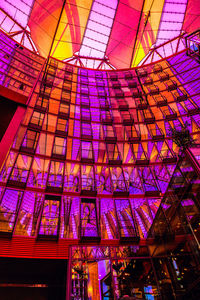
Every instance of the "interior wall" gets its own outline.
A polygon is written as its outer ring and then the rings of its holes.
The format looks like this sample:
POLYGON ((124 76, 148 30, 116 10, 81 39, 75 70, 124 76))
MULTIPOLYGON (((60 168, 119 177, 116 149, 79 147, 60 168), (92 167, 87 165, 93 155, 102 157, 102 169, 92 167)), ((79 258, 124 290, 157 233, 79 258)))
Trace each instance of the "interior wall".
POLYGON ((4 98, 5 97, 0 96, 0 142, 7 129, 12 118, 13 117, 18 105, 14 102, 4 98))
POLYGON ((46 259, 42 260, 38 259, 27 259, 5 258, 0 258, 0 300, 5 300, 64 300, 66 296, 66 292, 67 260, 56 260, 46 259))

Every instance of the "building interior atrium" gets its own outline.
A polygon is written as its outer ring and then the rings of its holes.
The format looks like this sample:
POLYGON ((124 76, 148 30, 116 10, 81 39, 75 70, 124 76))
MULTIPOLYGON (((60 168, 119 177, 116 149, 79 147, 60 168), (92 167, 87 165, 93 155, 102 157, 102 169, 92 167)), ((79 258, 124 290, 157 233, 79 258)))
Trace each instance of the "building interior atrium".
POLYGON ((0 0, 0 300, 7 300, 173 300, 200 299, 200 0, 0 0))

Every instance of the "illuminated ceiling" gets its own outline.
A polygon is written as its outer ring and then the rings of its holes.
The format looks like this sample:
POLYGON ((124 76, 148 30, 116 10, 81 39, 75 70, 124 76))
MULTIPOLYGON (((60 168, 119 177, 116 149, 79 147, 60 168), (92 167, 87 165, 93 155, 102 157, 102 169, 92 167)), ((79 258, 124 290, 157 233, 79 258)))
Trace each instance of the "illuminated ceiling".
POLYGON ((63 0, 1 0, 0 7, 0 25, 2 29, 9 33, 12 37, 25 46, 32 50, 38 51, 41 55, 46 57, 50 54, 54 57, 61 60, 69 60, 71 57, 73 63, 77 63, 78 57, 82 57, 78 64, 88 67, 97 68, 100 60, 106 61, 111 65, 117 68, 125 68, 137 65, 144 57, 148 52, 152 45, 158 45, 179 35, 183 32, 191 32, 200 27, 200 0, 63 0))

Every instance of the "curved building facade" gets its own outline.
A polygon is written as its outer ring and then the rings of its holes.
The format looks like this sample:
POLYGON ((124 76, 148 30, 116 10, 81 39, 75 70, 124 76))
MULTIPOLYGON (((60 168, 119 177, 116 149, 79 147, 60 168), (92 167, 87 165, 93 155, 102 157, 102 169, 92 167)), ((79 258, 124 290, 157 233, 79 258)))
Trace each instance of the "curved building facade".
MULTIPOLYGON (((115 70, 107 59, 106 63, 110 70, 103 70, 99 68, 87 68, 83 66, 83 58, 79 65, 61 61, 52 56, 43 57, 26 48, 1 31, 0 36, 0 86, 1 104, 10 101, 10 107, 6 108, 2 105, 2 121, 4 114, 10 115, 9 123, 2 130, 0 165, 0 253, 2 260, 7 258, 18 260, 18 266, 40 260, 42 265, 46 259, 63 262, 65 276, 54 289, 62 289, 62 295, 57 292, 50 295, 42 294, 42 283, 47 290, 50 283, 44 283, 44 277, 39 281, 32 279, 32 286, 37 288, 42 299, 106 299, 197 299, 200 294, 199 284, 200 280, 199 252, 200 198, 200 150, 199 146, 200 142, 200 70, 199 57, 200 41, 198 32, 185 38, 181 36, 152 49, 138 67, 115 70), (167 49, 171 49, 168 56, 164 54, 167 49)), ((11 284, 16 287, 21 284, 28 285, 24 277, 19 283, 13 276, 10 280, 8 271, 8 279, 0 285, 0 290, 11 284)), ((85 41, 80 51, 80 56, 87 45, 85 41)), ((22 292, 21 299, 26 299, 22 292)))

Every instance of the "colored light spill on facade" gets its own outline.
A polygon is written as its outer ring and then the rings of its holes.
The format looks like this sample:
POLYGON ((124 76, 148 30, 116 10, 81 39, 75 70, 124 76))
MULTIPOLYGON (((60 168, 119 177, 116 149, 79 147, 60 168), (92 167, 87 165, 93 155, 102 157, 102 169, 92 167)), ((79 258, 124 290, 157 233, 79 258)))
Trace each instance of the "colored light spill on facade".
MULTIPOLYGON (((17 20, 21 26, 26 27, 28 22, 30 13, 34 2, 34 0, 30 0, 26 1, 20 0, 14 3, 15 2, 11 2, 4 0, 2 0, 1 3, 1 9, 8 13, 10 16, 11 17, 17 20)), ((5 30, 9 31, 10 30, 16 30, 19 28, 13 28, 14 24, 14 22, 13 21, 10 25, 10 27, 8 27, 8 24, 5 24, 5 30)))
POLYGON ((93 1, 93 6, 92 6, 86 29, 83 40, 80 50, 80 55, 86 57, 99 58, 103 59, 105 55, 106 50, 114 19, 117 6, 117 0, 112 2, 108 1, 93 1))
POLYGON ((135 48, 133 51, 133 57, 132 55, 133 60, 131 61, 132 65, 132 67, 137 66, 137 65, 145 56, 148 52, 152 45, 155 43, 159 26, 160 18, 161 18, 162 10, 164 4, 164 0, 160 1, 156 0, 157 1, 144 1, 143 12, 141 15, 141 19, 138 25, 138 34, 137 39, 135 43, 135 48))
POLYGON ((34 85, 27 109, 1 170, 0 176, 1 184, 1 231, 16 235, 80 239, 85 242, 89 237, 97 242, 101 239, 137 240, 147 236, 175 168, 179 149, 170 136, 170 128, 179 128, 187 122, 187 126, 194 139, 199 143, 199 99, 195 94, 200 92, 193 86, 199 82, 199 63, 186 55, 186 51, 177 54, 173 57, 152 65, 124 71, 107 71, 89 70, 70 65, 50 58, 44 74, 44 59, 12 43, 1 33, 1 52, 6 53, 2 58, 2 66, 5 71, 1 76, 2 85, 22 94, 29 95, 34 85), (6 59, 7 53, 11 53, 12 63, 6 59), (27 77, 19 76, 19 71, 23 75, 25 65, 27 77), (29 60, 29 68, 26 64, 29 60))
MULTIPOLYGON (((200 211, 199 207, 200 183, 199 147, 200 143, 200 63, 200 47, 199 30, 189 35, 184 43, 182 38, 173 39, 180 47, 173 48, 173 56, 165 57, 173 44, 173 40, 149 52, 142 66, 130 69, 105 70, 89 69, 50 57, 46 59, 20 45, 4 33, 0 31, 0 78, 1 90, 11 91, 20 97, 27 99, 23 104, 21 123, 11 129, 16 133, 12 140, 8 138, 11 130, 7 129, 4 136, 7 151, 2 151, 3 161, 0 165, 0 230, 1 242, 0 257, 69 259, 69 266, 67 278, 67 299, 108 299, 121 300, 126 295, 143 299, 181 299, 193 289, 195 293, 199 284, 199 253, 200 211), (179 134, 179 144, 173 135, 174 131, 179 134)), ((54 43, 47 43, 47 50, 51 49, 53 56, 60 51, 58 40, 66 30, 59 27, 66 15, 62 15, 54 43)), ((118 9, 122 11, 123 4, 119 1, 115 14, 113 28, 109 27, 112 36, 117 18, 118 9)), ((91 32, 81 31, 84 38, 91 39, 91 32)), ((106 51, 104 45, 97 50, 105 55, 106 51)), ((87 51, 88 46, 85 42, 76 48, 84 46, 87 51)), ((34 2, 34 9, 42 5, 34 2)), ((164 11, 162 15, 161 28, 164 21, 164 11)), ((91 12, 95 11, 94 0, 91 12)), ((46 22, 50 22, 48 12, 46 22)), ((16 120, 17 110, 12 120, 16 120)), ((88 26, 91 20, 89 15, 88 26)), ((56 26, 54 21, 52 29, 56 26)))
POLYGON ((183 23, 185 15, 188 0, 181 0, 176 3, 172 3, 174 1, 166 0, 164 4, 162 15, 159 27, 158 36, 157 35, 156 45, 158 45, 166 42, 180 35, 182 32, 183 23))
POLYGON ((86 26, 90 12, 92 1, 86 1, 80 0, 75 3, 67 1, 66 2, 61 18, 56 35, 52 50, 51 55, 52 56, 61 60, 71 57, 75 53, 80 49, 86 26))
POLYGON ((11 2, 4 0, 1 1, 0 10, 0 18, 1 28, 10 34, 10 36, 14 37, 15 40, 31 50, 35 51, 37 50, 35 45, 30 35, 30 30, 28 26, 28 22, 34 1, 35 0, 29 0, 25 2, 21 0, 17 2, 11 2))
MULTIPOLYGON (((115 0, 107 2, 78 0, 54 1, 41 0, 39 1, 19 1, 17 6, 13 3, 5 0, 0 3, 0 27, 25 46, 34 51, 38 51, 42 56, 47 57, 51 50, 51 56, 61 60, 67 60, 77 55, 86 59, 79 60, 72 60, 74 64, 95 68, 99 67, 98 59, 108 59, 110 65, 116 68, 128 68, 131 66, 137 66, 148 53, 150 49, 183 33, 189 33, 200 27, 200 4, 198 0, 181 0, 177 1, 165 0, 158 0, 120 1, 115 0), (87 58, 88 57, 97 59, 96 61, 87 58)), ((166 47, 164 55, 166 57, 172 54, 172 47, 166 47)), ((174 43, 173 48, 177 47, 174 43)))

